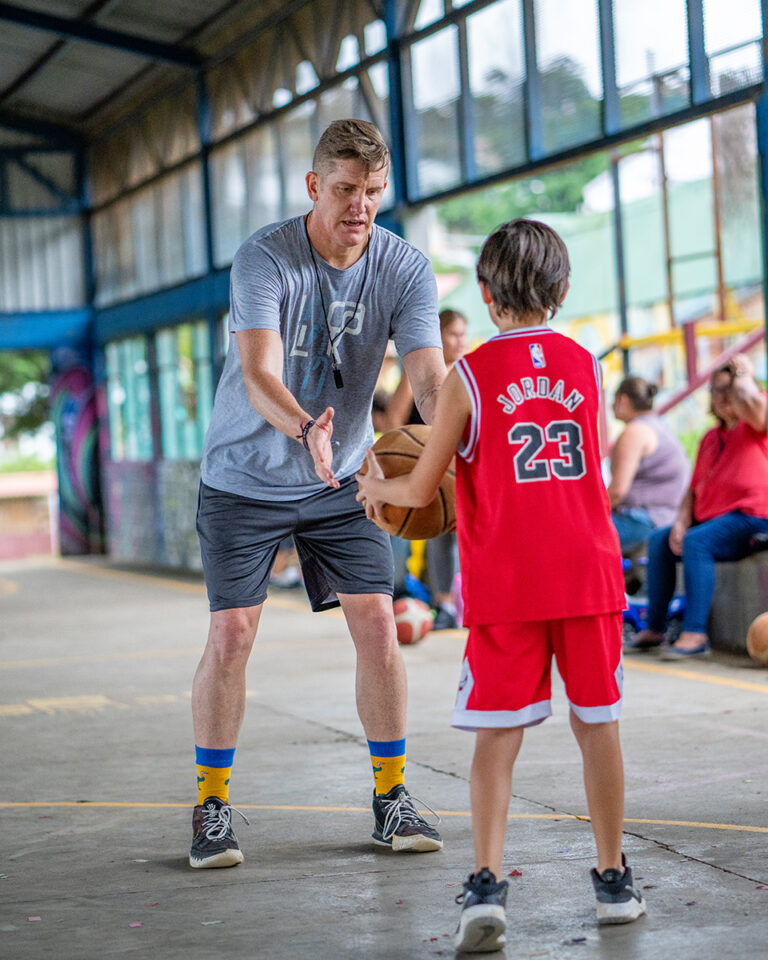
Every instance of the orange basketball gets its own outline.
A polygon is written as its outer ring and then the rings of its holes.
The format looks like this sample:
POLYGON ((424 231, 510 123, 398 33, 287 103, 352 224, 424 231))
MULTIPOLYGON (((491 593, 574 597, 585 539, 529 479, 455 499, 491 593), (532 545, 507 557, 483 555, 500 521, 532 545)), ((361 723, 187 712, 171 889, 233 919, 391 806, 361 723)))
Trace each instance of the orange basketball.
MULTIPOLYGON (((382 511, 385 521, 377 524, 391 535, 410 540, 429 539, 454 530, 456 522, 455 509, 455 471, 453 460, 448 468, 432 501, 422 508, 404 507, 385 504, 382 511)), ((431 428, 427 425, 407 425, 383 434, 374 444, 373 450, 385 476, 389 478, 409 473, 413 468, 424 447, 431 428)), ((365 462, 359 473, 364 474, 368 471, 365 462)))
POLYGON ((768 666, 768 613, 763 613, 755 618, 749 627, 746 639, 746 644, 747 650, 751 658, 761 665, 768 666))

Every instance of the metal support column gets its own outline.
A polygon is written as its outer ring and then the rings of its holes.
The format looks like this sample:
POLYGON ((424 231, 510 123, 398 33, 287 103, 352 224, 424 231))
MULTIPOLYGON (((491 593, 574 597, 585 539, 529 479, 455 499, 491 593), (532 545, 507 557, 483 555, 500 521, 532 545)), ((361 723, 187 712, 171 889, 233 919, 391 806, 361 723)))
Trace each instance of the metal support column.
POLYGON ((399 39, 400 35, 397 0, 384 0, 384 19, 387 35, 387 60, 389 84, 389 110, 390 144, 395 197, 395 208, 390 226, 399 233, 403 234, 402 213, 410 194, 408 151, 406 145, 405 94, 403 80, 403 68, 399 39))
MULTIPOLYGON (((611 166, 610 170, 613 188, 614 204, 613 212, 614 234, 614 245, 616 262, 617 294, 621 337, 628 335, 628 316, 626 290, 626 276, 623 237, 623 229, 619 169, 619 155, 612 151, 610 160, 611 166)), ((622 365, 625 376, 629 373, 629 350, 622 347, 622 365)))
POLYGON ((544 154, 542 116, 540 97, 540 79, 537 65, 534 0, 523 0, 523 30, 525 69, 525 119, 528 160, 533 161, 541 158, 544 154))
POLYGON ((615 40, 613 13, 613 0, 598 0, 598 9, 600 40, 600 50, 603 85, 603 109, 602 113, 603 131, 604 135, 610 135, 618 132, 621 128, 620 101, 616 77, 615 40))
MULTIPOLYGON (((215 252, 213 228, 213 204, 211 184, 210 163, 211 125, 209 100, 204 70, 198 70, 196 76, 197 116, 197 126, 200 149, 199 155, 202 192, 204 241, 206 272, 210 277, 215 271, 215 252)), ((213 382, 217 383, 222 370, 217 314, 209 308, 206 315, 213 382)))
MULTIPOLYGON (((768 29, 768 0, 761 0, 762 28, 763 40, 761 46, 763 85, 763 92, 756 104, 756 132, 758 156, 759 191, 762 247, 763 279, 763 303, 765 334, 765 342, 768 344, 768 284, 768 93, 766 85, 768 81, 768 41, 765 34, 768 29)), ((768 380, 768 369, 763 372, 768 380)))
POLYGON ((709 65, 705 47, 704 28, 703 0, 687 0, 688 41, 690 70, 690 100, 693 105, 707 102, 711 97, 710 88, 709 65))

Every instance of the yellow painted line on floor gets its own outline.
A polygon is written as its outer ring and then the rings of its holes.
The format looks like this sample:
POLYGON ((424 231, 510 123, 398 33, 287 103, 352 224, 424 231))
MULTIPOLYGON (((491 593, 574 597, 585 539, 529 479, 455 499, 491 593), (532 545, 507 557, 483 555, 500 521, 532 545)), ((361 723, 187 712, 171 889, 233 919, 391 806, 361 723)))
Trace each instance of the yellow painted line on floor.
POLYGON ((634 660, 628 660, 624 658, 624 669, 674 676, 689 680, 768 694, 768 684, 762 684, 719 676, 708 673, 665 666, 661 664, 641 663, 634 660))
POLYGON ((146 583, 151 582, 160 586, 169 587, 187 593, 205 595, 205 587, 203 583, 191 583, 150 573, 144 573, 107 568, 77 561, 70 558, 59 558, 54 566, 62 569, 107 578, 146 583))
MULTIPOLYGON (((190 809, 191 803, 132 802, 122 801, 32 801, 10 802, 0 802, 0 808, 77 808, 158 809, 190 809)), ((640 818, 625 818, 624 824, 640 824, 662 826, 676 826, 712 830, 721 830, 754 833, 768 833, 768 827, 758 826, 675 820, 664 820, 640 818)), ((370 813, 370 807, 313 806, 307 805, 282 805, 236 804, 237 809, 247 811, 295 812, 308 813, 370 813)), ((508 820, 532 820, 589 822, 589 816, 563 813, 509 813, 508 820)), ((471 818, 471 811, 436 810, 436 813, 443 817, 471 818)), ((431 811, 420 811, 427 814, 431 811)))
POLYGON ((3 578, 0 578, 0 595, 10 595, 18 592, 19 588, 18 584, 14 581, 3 578))
POLYGON ((0 671, 8 670, 64 666, 80 664, 91 664, 116 662, 172 659, 182 657, 198 657, 202 656, 203 646, 202 642, 197 646, 134 651, 122 653, 104 654, 93 653, 89 654, 19 660, 0 661, 0 671))
MULTIPOLYGON (((181 592, 205 596, 206 590, 204 583, 191 583, 151 573, 144 573, 107 568, 76 561, 69 558, 60 558, 55 565, 64 569, 74 568, 77 572, 110 578, 130 581, 149 582, 181 592)), ((280 596, 270 593, 265 604, 267 608, 285 609, 298 612, 311 613, 308 601, 303 593, 296 597, 280 596)), ((325 612, 337 616, 344 616, 340 610, 335 609, 325 612)))

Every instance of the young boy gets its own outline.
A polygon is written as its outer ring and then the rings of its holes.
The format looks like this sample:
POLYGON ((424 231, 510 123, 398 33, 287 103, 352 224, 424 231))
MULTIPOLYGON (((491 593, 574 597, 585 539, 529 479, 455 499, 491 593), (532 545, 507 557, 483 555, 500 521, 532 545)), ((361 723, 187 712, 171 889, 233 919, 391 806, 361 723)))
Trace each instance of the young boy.
POLYGON ((597 424, 601 382, 600 366, 589 352, 547 326, 567 292, 570 267, 565 243, 553 230, 541 223, 519 219, 502 225, 484 244, 476 269, 481 292, 499 334, 457 362, 442 387, 430 437, 413 473, 386 481, 371 451, 367 453, 368 473, 359 477, 359 498, 374 519, 381 503, 420 506, 430 502, 452 457, 457 452, 457 511, 465 622, 469 632, 452 725, 477 733, 470 783, 476 869, 464 884, 463 909, 454 945, 461 952, 488 952, 504 946, 507 882, 500 879, 513 767, 525 729, 550 716, 550 671, 553 652, 566 688, 572 728, 582 753, 587 801, 597 848, 597 868, 591 871, 599 923, 629 923, 645 913, 645 902, 635 889, 622 852, 624 780, 618 725, 621 703, 621 623, 624 597, 619 547, 601 475, 597 424))

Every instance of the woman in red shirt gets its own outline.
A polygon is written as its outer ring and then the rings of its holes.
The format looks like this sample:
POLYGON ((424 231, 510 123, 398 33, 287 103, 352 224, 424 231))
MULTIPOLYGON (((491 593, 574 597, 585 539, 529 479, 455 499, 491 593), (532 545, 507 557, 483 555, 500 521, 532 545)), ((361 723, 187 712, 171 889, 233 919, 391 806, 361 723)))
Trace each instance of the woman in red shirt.
POLYGON ((719 423, 701 439, 691 483, 672 526, 654 532, 648 542, 648 627, 625 646, 625 650, 641 650, 663 645, 667 608, 674 592, 677 561, 682 559, 686 601, 683 630, 676 643, 662 650, 662 659, 676 660, 709 655, 709 644, 706 627, 715 581, 715 562, 738 560, 750 553, 750 540, 757 533, 768 533, 768 437, 766 431, 767 397, 755 380, 752 364, 746 355, 740 354, 713 373, 710 384, 712 411, 719 423))

